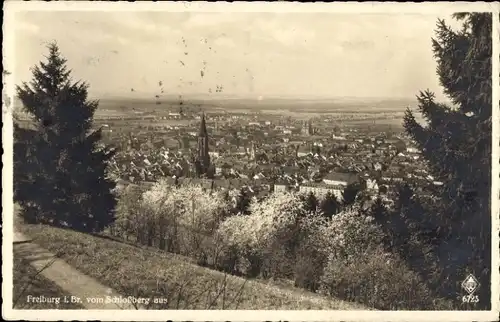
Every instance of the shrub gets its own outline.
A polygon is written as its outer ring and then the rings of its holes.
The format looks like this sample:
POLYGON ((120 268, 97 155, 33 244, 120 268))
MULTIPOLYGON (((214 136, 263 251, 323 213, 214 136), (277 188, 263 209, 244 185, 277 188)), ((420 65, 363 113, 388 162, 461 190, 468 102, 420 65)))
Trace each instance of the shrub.
POLYGON ((271 225, 265 220, 269 218, 262 218, 262 220, 253 215, 247 216, 239 214, 228 218, 221 224, 217 232, 217 237, 221 244, 220 261, 217 265, 222 266, 231 265, 225 269, 237 270, 240 273, 248 276, 251 275, 249 271, 249 258, 254 260, 261 249, 263 249, 264 241, 259 239, 259 235, 263 235, 263 231, 271 225), (254 254, 251 253, 254 249, 254 254))
POLYGON ((234 246, 225 247, 221 242, 216 251, 216 255, 213 263, 215 268, 221 271, 234 275, 238 275, 239 271, 238 269, 239 257, 238 249, 234 246))
POLYGON ((413 309, 446 309, 441 302, 437 303, 436 298, 417 274, 412 271, 396 256, 384 252, 380 247, 370 253, 360 257, 356 260, 348 261, 330 256, 321 280, 320 292, 341 299, 358 302, 377 309, 390 310, 413 309))
POLYGON ((172 187, 165 181, 161 180, 140 195, 127 190, 123 191, 120 198, 118 230, 127 231, 128 234, 135 235, 138 242, 144 244, 161 248, 171 252, 181 253, 197 260, 200 265, 207 265, 210 258, 214 257, 215 246, 213 239, 213 235, 219 224, 227 213, 228 205, 222 193, 206 191, 200 187, 192 186, 172 187))
POLYGON ((373 218, 364 214, 355 206, 349 208, 333 217, 329 224, 323 227, 323 232, 317 236, 323 239, 323 251, 328 258, 320 283, 320 292, 351 301, 356 301, 375 308, 391 310, 404 309, 427 309, 437 306, 434 295, 417 273, 413 272, 398 255, 386 252, 383 245, 384 235, 380 226, 374 223, 373 218))
POLYGON ((141 220, 140 202, 142 192, 133 186, 127 186, 118 192, 118 200, 116 212, 117 218, 111 230, 114 236, 118 236, 128 241, 129 236, 137 236, 137 225, 141 220))
POLYGON ((195 259, 199 265, 210 265, 227 273, 249 277, 280 278, 292 279, 296 286, 382 309, 418 309, 438 305, 431 300, 432 294, 416 273, 410 270, 399 256, 384 252, 384 234, 382 228, 355 204, 329 219, 320 213, 307 213, 295 193, 276 193, 261 202, 251 201, 249 215, 238 214, 227 218, 228 202, 221 193, 205 191, 201 188, 190 186, 177 188, 168 186, 161 181, 144 193, 128 188, 122 191, 118 209, 119 216, 115 226, 118 234, 135 236, 139 242, 161 248, 171 252, 177 252, 195 259))
POLYGON ((297 248, 295 253, 294 276, 294 283, 296 287, 301 287, 316 292, 320 284, 320 277, 322 276, 327 257, 323 249, 324 242, 321 237, 322 227, 325 227, 329 221, 320 213, 311 213, 300 219, 297 248))
POLYGON ((322 239, 317 242, 322 244, 324 254, 333 254, 334 258, 350 261, 369 254, 374 249, 381 245, 384 237, 382 230, 374 221, 372 217, 363 214, 360 208, 356 206, 350 206, 343 211, 332 218, 327 225, 322 226, 318 237, 322 239))
POLYGON ((222 243, 228 248, 233 247, 242 258, 239 263, 247 262, 247 268, 245 273, 255 276, 261 273, 266 276, 275 276, 293 272, 293 255, 289 253, 284 257, 285 252, 294 251, 298 220, 304 213, 303 206, 298 198, 293 193, 274 193, 260 203, 253 199, 250 205, 250 214, 245 216, 239 215, 227 218, 219 227, 218 234, 222 243), (288 257, 288 261, 282 262, 288 257))

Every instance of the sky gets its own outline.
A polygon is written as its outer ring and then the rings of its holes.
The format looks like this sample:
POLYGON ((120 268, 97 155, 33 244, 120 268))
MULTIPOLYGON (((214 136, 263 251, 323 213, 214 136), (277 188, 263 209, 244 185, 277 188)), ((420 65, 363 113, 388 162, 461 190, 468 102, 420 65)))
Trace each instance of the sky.
POLYGON ((88 81, 90 96, 135 96, 192 94, 221 95, 245 98, 285 97, 330 98, 348 97, 371 98, 413 98, 421 90, 429 89, 436 92, 438 99, 443 97, 435 71, 436 66, 431 49, 431 40, 439 17, 450 21, 450 17, 409 14, 373 14, 323 13, 254 13, 242 12, 224 13, 172 12, 32 11, 15 13, 15 53, 14 76, 16 83, 31 79, 30 68, 44 58, 47 52, 46 46, 49 41, 56 41, 75 79, 88 81), (216 93, 217 86, 222 86, 222 93, 216 93))

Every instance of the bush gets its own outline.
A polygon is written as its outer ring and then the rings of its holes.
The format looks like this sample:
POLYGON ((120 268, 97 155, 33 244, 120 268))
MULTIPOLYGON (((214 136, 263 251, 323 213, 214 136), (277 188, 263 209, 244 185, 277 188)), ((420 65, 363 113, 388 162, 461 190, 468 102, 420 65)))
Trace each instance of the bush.
POLYGON ((237 266, 239 262, 239 256, 238 249, 233 246, 228 247, 218 247, 214 261, 214 267, 219 270, 234 275, 238 275, 239 271, 237 266))
POLYGON ((300 219, 299 226, 298 243, 295 255, 294 272, 294 282, 295 286, 304 288, 314 292, 317 291, 320 285, 320 277, 322 276, 324 267, 326 263, 327 257, 323 249, 324 242, 321 235, 322 227, 325 227, 329 221, 321 214, 316 214, 312 213, 300 219))
POLYGON ((250 310, 281 310, 296 309, 311 310, 335 309, 339 310, 364 309, 360 306, 298 290, 291 290, 274 285, 257 281, 250 281, 194 265, 187 259, 182 256, 141 248, 134 247, 108 239, 40 225, 22 225, 22 232, 31 237, 41 246, 52 252, 62 253, 62 259, 107 286, 126 296, 167 299, 167 303, 159 304, 150 303, 148 309, 207 310, 211 309, 250 310))
POLYGON ((356 260, 348 261, 330 256, 321 280, 320 292, 341 299, 358 302, 377 309, 390 310, 415 309, 450 309, 441 302, 434 301, 436 298, 417 274, 412 271, 397 257, 384 252, 380 247, 365 256, 361 256, 356 260))
POLYGON ((320 227, 319 240, 317 241, 325 254, 329 255, 332 254, 335 258, 348 261, 357 259, 370 254, 372 250, 380 246, 384 238, 384 234, 380 226, 375 223, 373 217, 365 215, 358 206, 350 206, 332 218, 327 224, 320 227))
POLYGON ((435 295, 429 290, 424 282, 417 273, 413 272, 398 255, 386 252, 383 245, 384 235, 380 226, 374 223, 374 218, 365 215, 356 207, 350 207, 332 218, 328 225, 323 227, 323 232, 319 235, 323 240, 324 245, 323 252, 329 256, 320 282, 320 291, 329 295, 351 301, 356 301, 375 308, 388 310, 409 309, 428 309, 439 306, 440 309, 449 308, 445 302, 437 304, 435 295))
POLYGON ((241 273, 253 276, 261 274, 267 277, 289 275, 293 270, 293 251, 295 246, 298 219, 304 215, 303 206, 298 198, 292 193, 274 193, 261 202, 252 201, 250 207, 250 215, 238 215, 227 218, 220 226, 217 233, 221 241, 226 247, 236 249, 241 258, 240 264, 247 262, 246 271, 241 273), (286 257, 290 260, 283 262, 286 257))
POLYGON ((128 188, 122 191, 118 209, 119 218, 116 230, 125 232, 136 237, 137 242, 151 246, 157 246, 161 249, 189 256, 197 260, 200 265, 207 265, 210 259, 214 257, 215 247, 213 239, 213 235, 219 224, 227 213, 228 206, 222 194, 204 190, 200 187, 192 186, 172 187, 166 182, 161 180, 152 187, 141 194, 128 188))
MULTIPOLYGON (((397 254, 386 253, 384 247, 385 236, 381 227, 355 204, 348 207, 330 219, 319 213, 307 213, 295 193, 276 193, 261 202, 252 200, 248 215, 238 214, 227 218, 228 202, 221 193, 209 192, 197 187, 170 187, 161 181, 144 193, 128 188, 122 191, 118 209, 119 216, 115 226, 116 234, 136 236, 138 242, 191 257, 200 265, 211 266, 227 273, 249 277, 284 278, 293 280, 295 286, 352 301, 356 301, 379 309, 416 309, 433 307, 448 308, 447 304, 437 304, 432 301, 433 295, 415 272, 411 271, 397 254)), ((408 239, 407 243, 417 243, 412 239, 408 239)))
POLYGON ((117 192, 119 197, 116 210, 117 218, 113 226, 111 226, 111 231, 113 235, 123 238, 123 239, 128 240, 130 236, 137 236, 136 226, 140 219, 139 217, 141 213, 140 209, 141 191, 133 186, 128 186, 117 192))

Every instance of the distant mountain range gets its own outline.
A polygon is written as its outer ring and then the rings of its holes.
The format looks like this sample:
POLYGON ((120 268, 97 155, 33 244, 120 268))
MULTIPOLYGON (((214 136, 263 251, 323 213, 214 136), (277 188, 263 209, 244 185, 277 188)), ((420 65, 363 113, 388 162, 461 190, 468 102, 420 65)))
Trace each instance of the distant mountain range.
MULTIPOLYGON (((262 109, 285 108, 289 110, 302 109, 309 109, 317 111, 322 111, 326 110, 339 111, 349 109, 356 113, 356 110, 371 111, 377 110, 382 111, 403 111, 408 107, 413 109, 417 107, 417 102, 416 98, 377 98, 355 97, 319 98, 283 97, 247 98, 224 96, 208 96, 204 94, 196 95, 166 95, 158 98, 152 97, 137 97, 113 96, 107 95, 100 98, 101 106, 105 108, 111 105, 123 105, 137 109, 141 109, 141 105, 150 105, 159 100, 163 104, 169 104, 176 105, 182 102, 187 105, 193 104, 202 105, 216 106, 229 109, 234 108, 250 108, 262 109)), ((21 107, 21 103, 17 97, 14 101, 14 109, 17 110, 21 107)))
POLYGON ((165 95, 158 98, 153 97, 130 97, 108 96, 100 98, 100 102, 112 102, 123 104, 140 103, 144 104, 153 103, 159 101, 166 104, 171 103, 175 104, 181 101, 185 103, 217 105, 221 107, 233 106, 236 107, 258 107, 287 106, 287 108, 296 107, 313 107, 317 109, 328 108, 338 109, 359 107, 364 109, 371 108, 377 109, 404 110, 409 106, 414 107, 417 102, 415 98, 376 98, 354 97, 324 98, 283 97, 242 98, 242 97, 195 95, 165 95))
MULTIPOLYGON (((404 97, 351 97, 347 96, 339 97, 324 97, 302 96, 286 96, 272 95, 248 97, 249 96, 239 96, 219 94, 213 95, 209 95, 202 93, 198 94, 192 93, 194 94, 161 94, 160 98, 162 101, 177 100, 181 95, 184 100, 224 101, 228 100, 235 101, 255 101, 278 102, 287 102, 291 101, 300 102, 323 102, 327 103, 338 102, 346 103, 346 102, 389 101, 415 101, 414 97, 410 98, 404 97)), ((155 94, 149 94, 141 93, 136 95, 107 95, 105 94, 94 97, 104 100, 122 100, 133 101, 137 100, 141 101, 148 100, 155 100, 155 94)))

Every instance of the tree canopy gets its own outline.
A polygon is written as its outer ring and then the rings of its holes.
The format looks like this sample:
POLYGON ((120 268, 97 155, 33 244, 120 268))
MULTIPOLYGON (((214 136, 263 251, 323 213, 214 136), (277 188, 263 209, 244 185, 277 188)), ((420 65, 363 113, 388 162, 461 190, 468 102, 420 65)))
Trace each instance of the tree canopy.
POLYGON ((56 44, 52 43, 48 47, 49 53, 45 61, 32 68, 33 79, 28 83, 24 82, 17 88, 17 94, 23 105, 24 110, 34 117, 35 130, 27 130, 19 127, 15 128, 16 143, 14 147, 15 159, 15 198, 24 209, 25 219, 32 222, 40 222, 67 227, 82 231, 100 231, 114 221, 114 209, 116 202, 112 193, 115 183, 107 177, 107 165, 114 152, 100 144, 102 134, 100 130, 93 130, 93 117, 99 102, 88 99, 88 84, 80 81, 73 82, 70 76, 71 72, 66 65, 66 59, 62 57, 56 44))
MULTIPOLYGON (((404 121, 406 131, 420 149, 429 166, 432 175, 438 180, 444 183, 439 190, 439 199, 438 208, 427 214, 439 217, 446 227, 448 237, 439 250, 444 253, 456 252, 452 260, 443 260, 442 264, 455 271, 457 279, 464 278, 467 271, 481 277, 482 284, 489 285, 491 234, 491 152, 492 82, 492 15, 488 13, 457 13, 453 17, 461 22, 461 29, 455 30, 442 20, 437 23, 436 38, 432 40, 432 47, 437 64, 437 73, 444 92, 449 99, 450 103, 437 102, 434 94, 427 90, 422 92, 417 96, 418 110, 423 116, 427 124, 423 126, 417 122, 412 111, 407 110, 404 121), (459 250, 463 255, 458 256, 459 250)), ((484 305, 488 296, 484 295, 484 305)), ((488 286, 482 290, 488 292, 488 286)))

